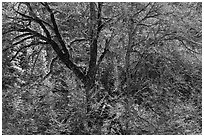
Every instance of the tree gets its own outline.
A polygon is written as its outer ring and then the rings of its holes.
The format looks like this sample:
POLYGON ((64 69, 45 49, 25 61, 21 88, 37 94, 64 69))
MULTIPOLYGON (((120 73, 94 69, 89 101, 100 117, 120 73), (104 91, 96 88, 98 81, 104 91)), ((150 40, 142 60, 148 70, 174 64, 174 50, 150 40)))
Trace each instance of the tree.
MULTIPOLYGON (((16 52, 19 53, 21 49, 32 46, 39 45, 43 48, 45 47, 44 44, 50 44, 54 50, 59 58, 69 69, 73 71, 76 76, 82 81, 87 88, 87 100, 89 97, 88 92, 93 86, 95 77, 97 62, 97 41, 100 32, 102 28, 102 21, 101 14, 102 2, 97 5, 91 2, 89 6, 90 10, 90 21, 87 21, 90 27, 84 30, 83 31, 89 31, 88 35, 83 37, 82 30, 80 35, 81 39, 74 39, 70 42, 73 43, 79 41, 88 41, 90 44, 90 50, 89 52, 90 58, 87 72, 79 66, 71 59, 70 52, 70 45, 66 43, 63 37, 62 30, 59 26, 60 23, 64 23, 69 21, 75 23, 72 18, 68 19, 68 16, 66 20, 57 21, 58 19, 62 19, 63 14, 69 14, 60 12, 62 11, 54 10, 52 4, 46 3, 13 3, 11 8, 14 12, 14 16, 7 16, 11 22, 6 22, 2 25, 5 25, 3 34, 6 34, 10 32, 14 32, 18 34, 14 39, 16 42, 12 45, 18 45, 21 43, 29 40, 25 46, 20 47, 20 49, 16 52), (42 16, 43 13, 46 13, 46 16, 42 16), (32 28, 37 28, 37 31, 32 28)), ((83 16, 80 12, 77 16, 83 16)), ((79 25, 86 25, 85 24, 76 24, 79 25)))
MULTIPOLYGON (((38 103, 30 105, 28 102, 25 104, 34 107, 39 105, 45 113, 52 113, 44 116, 45 121, 38 123, 48 126, 39 127, 44 135, 50 128, 53 134, 57 134, 64 127, 67 131, 63 134, 103 134, 106 130, 111 133, 120 134, 160 134, 160 132, 167 133, 166 128, 173 125, 164 125, 164 121, 170 120, 167 113, 175 114, 173 110, 178 103, 184 106, 179 100, 185 101, 194 99, 200 97, 201 82, 200 73, 200 63, 202 44, 202 33, 201 28, 202 24, 200 3, 125 3, 58 3, 36 2, 31 3, 26 2, 10 3, 3 3, 3 17, 2 21, 3 35, 3 87, 5 91, 13 87, 18 98, 28 96, 26 91, 32 91, 32 101, 38 103), (149 118, 142 118, 136 109, 136 105, 139 105, 143 111, 149 113, 149 118), (41 103, 52 104, 51 107, 40 105, 41 103), (49 123, 54 122, 55 131, 46 121, 49 123), (57 104, 61 104, 60 110, 56 108, 57 104), (145 123, 145 127, 139 124, 140 122, 145 123), (134 124, 138 120, 139 126, 134 124), (24 89, 26 92, 18 93, 24 89), (111 120, 109 124, 106 121, 111 120), (72 114, 68 113, 70 110, 72 114), (158 118, 156 121, 154 117, 158 118)), ((38 116, 38 111, 41 113, 40 109, 34 112, 38 116)), ((198 111, 194 108, 192 112, 198 111)), ((28 111, 20 111, 24 113, 28 111)))

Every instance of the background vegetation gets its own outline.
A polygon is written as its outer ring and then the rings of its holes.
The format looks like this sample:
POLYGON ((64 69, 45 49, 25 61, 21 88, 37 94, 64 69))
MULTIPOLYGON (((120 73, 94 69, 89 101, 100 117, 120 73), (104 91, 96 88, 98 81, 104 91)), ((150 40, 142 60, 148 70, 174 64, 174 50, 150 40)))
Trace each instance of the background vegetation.
POLYGON ((2 127, 3 134, 34 135, 44 135, 67 134, 75 135, 90 134, 103 134, 142 135, 146 134, 150 135, 154 134, 171 135, 201 134, 202 130, 202 61, 201 57, 202 45, 202 3, 96 3, 39 3, 14 2, 10 3, 2 3, 2 109, 2 127))

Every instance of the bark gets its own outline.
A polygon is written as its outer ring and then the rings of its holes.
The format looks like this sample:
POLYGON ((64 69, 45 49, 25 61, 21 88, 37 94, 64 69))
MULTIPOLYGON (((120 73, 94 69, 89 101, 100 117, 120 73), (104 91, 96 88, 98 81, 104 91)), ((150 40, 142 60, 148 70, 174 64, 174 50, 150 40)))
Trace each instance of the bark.
POLYGON ((96 13, 96 8, 94 3, 92 1, 90 4, 90 31, 89 29, 90 33, 90 52, 89 69, 87 74, 90 78, 91 82, 95 82, 93 80, 95 79, 96 69, 97 55, 98 45, 97 45, 99 34, 102 28, 101 25, 102 27, 101 23, 102 25, 101 17, 101 13, 102 3, 98 3, 98 10, 96 13))
POLYGON ((99 34, 102 28, 101 12, 102 8, 102 3, 99 2, 98 5, 98 7, 96 7, 96 4, 92 2, 90 2, 90 36, 90 54, 89 67, 86 78, 86 92, 87 110, 87 114, 90 110, 90 108, 89 107, 91 94, 90 91, 94 86, 95 82, 95 78, 97 70, 97 55, 98 45, 97 45, 99 34), (97 8, 98 10, 98 11, 96 10, 97 8))
MULTIPOLYGON (((90 51, 89 68, 86 77, 86 81, 84 82, 85 86, 86 98, 86 114, 90 114, 89 113, 91 110, 91 93, 94 93, 90 91, 93 89, 93 88, 95 84, 95 78, 98 67, 97 66, 97 55, 98 45, 97 45, 99 34, 102 28, 101 12, 102 8, 102 3, 98 3, 98 7, 96 7, 96 4, 92 2, 90 2, 90 28, 89 33, 90 31, 90 51), (97 8, 98 10, 98 11, 96 10, 97 8)), ((86 122, 86 124, 89 120, 87 117, 86 122)))
MULTIPOLYGON (((128 34, 129 40, 128 44, 126 48, 125 64, 126 71, 126 75, 127 81, 126 80, 127 88, 127 97, 126 112, 126 118, 127 116, 126 123, 126 129, 128 132, 129 128, 129 123, 131 114, 130 113, 131 102, 130 89, 130 84, 131 80, 130 73, 130 56, 132 44, 132 40, 133 36, 132 30, 134 29, 134 23, 132 19, 132 15, 131 14, 132 10, 129 11, 130 12, 128 18, 128 30, 129 30, 128 34)), ((130 8, 132 9, 132 7, 130 8)))
POLYGON ((114 90, 117 92, 119 92, 120 89, 119 88, 120 83, 119 78, 119 72, 118 68, 117 57, 115 57, 113 58, 114 72, 114 76, 116 80, 115 81, 114 86, 114 90))

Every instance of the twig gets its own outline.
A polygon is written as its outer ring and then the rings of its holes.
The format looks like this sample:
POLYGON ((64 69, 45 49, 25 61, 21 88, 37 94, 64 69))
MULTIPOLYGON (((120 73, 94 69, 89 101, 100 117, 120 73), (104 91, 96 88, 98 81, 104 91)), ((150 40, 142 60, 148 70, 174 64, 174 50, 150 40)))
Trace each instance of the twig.
POLYGON ((41 81, 43 81, 50 76, 53 71, 54 62, 58 59, 58 56, 57 56, 53 58, 49 66, 49 72, 43 77, 41 81))
POLYGON ((33 67, 31 71, 31 73, 32 75, 37 61, 39 57, 40 53, 44 47, 42 46, 38 52, 37 51, 37 56, 34 62, 33 67))

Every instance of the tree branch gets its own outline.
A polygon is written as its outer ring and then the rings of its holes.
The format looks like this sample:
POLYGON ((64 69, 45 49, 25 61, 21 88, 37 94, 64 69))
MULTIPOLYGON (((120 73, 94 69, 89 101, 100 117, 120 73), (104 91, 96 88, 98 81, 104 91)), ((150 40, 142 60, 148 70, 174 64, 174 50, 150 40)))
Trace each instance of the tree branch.
POLYGON ((167 40, 177 40, 181 42, 183 46, 185 46, 186 49, 194 53, 198 54, 202 54, 203 53, 196 52, 196 51, 189 48, 184 42, 184 41, 198 45, 201 45, 202 47, 202 44, 192 41, 184 37, 177 35, 174 35, 170 36, 171 37, 164 39, 167 40))
POLYGON ((27 6, 34 17, 29 16, 17 11, 14 12, 16 12, 23 17, 24 17, 33 21, 37 22, 41 27, 45 33, 49 40, 50 38, 51 40, 51 36, 49 32, 43 23, 44 23, 50 27, 52 28, 52 26, 48 23, 42 20, 36 16, 31 7, 29 3, 26 3, 27 6))
POLYGON ((38 52, 37 51, 37 56, 34 62, 31 72, 32 75, 35 68, 35 66, 39 57, 40 53, 44 47, 42 46, 38 52))
POLYGON ((98 16, 97 14, 98 24, 97 34, 98 36, 103 27, 102 22, 101 16, 101 12, 103 4, 104 3, 100 2, 98 4, 98 16))
POLYGON ((46 79, 52 74, 53 70, 54 63, 58 58, 58 56, 57 56, 53 58, 49 66, 49 72, 43 77, 41 81, 44 81, 46 79))
POLYGON ((23 41, 36 37, 34 35, 32 36, 30 36, 23 39, 17 42, 12 44, 13 45, 17 45, 23 42, 23 41))
POLYGON ((77 77, 84 83, 86 83, 86 78, 85 73, 80 69, 81 68, 77 66, 70 60, 70 56, 68 51, 63 40, 62 39, 62 38, 59 32, 57 24, 55 20, 54 13, 53 13, 51 8, 49 7, 48 3, 41 3, 47 10, 50 14, 51 21, 54 27, 54 31, 59 41, 61 46, 62 46, 62 50, 60 49, 58 44, 54 41, 52 40, 48 42, 50 43, 57 54, 62 62, 71 70, 72 70, 77 77))
POLYGON ((10 61, 13 61, 17 56, 23 49, 28 48, 34 45, 45 44, 49 44, 45 42, 40 42, 34 43, 36 42, 31 42, 30 44, 22 47, 17 50, 16 54, 12 57, 10 61))
POLYGON ((69 44, 70 46, 76 42, 87 41, 87 39, 83 38, 78 38, 80 39, 75 39, 70 42, 69 44))
POLYGON ((162 14, 157 13, 152 15, 149 15, 155 11, 151 10, 153 7, 153 5, 150 10, 148 12, 143 18, 144 19, 142 19, 137 23, 142 23, 140 22, 144 21, 149 18, 153 18, 158 16, 162 14))
POLYGON ((29 32, 27 33, 26 33, 16 36, 13 40, 22 38, 26 36, 32 35, 33 34, 29 32))
POLYGON ((150 1, 146 6, 133 15, 133 18, 137 15, 139 14, 147 8, 150 4, 150 1))
POLYGON ((70 57, 70 56, 65 44, 59 31, 58 26, 55 19, 54 14, 52 10, 49 6, 48 3, 44 3, 44 5, 47 9, 50 14, 51 21, 54 27, 54 31, 59 41, 61 46, 62 46, 62 51, 63 49, 64 55, 65 53, 68 58, 70 57))
POLYGON ((202 54, 203 53, 196 52, 196 51, 191 49, 185 44, 183 40, 180 40, 178 39, 186 49, 194 53, 198 54, 202 54))
POLYGON ((97 65, 98 66, 99 66, 105 56, 105 55, 109 50, 110 43, 114 36, 113 33, 111 37, 109 40, 106 39, 105 47, 103 52, 99 58, 97 65))
MULTIPOLYGON (((60 44, 59 46, 54 40, 52 40, 49 32, 45 25, 49 25, 42 20, 37 17, 38 16, 33 15, 34 17, 29 16, 17 11, 16 12, 24 18, 29 19, 38 23, 45 33, 46 36, 35 31, 28 27, 26 27, 17 23, 11 23, 11 29, 8 29, 10 30, 6 32, 14 32, 12 31, 21 32, 30 33, 32 36, 25 38, 13 44, 18 44, 30 38, 37 37, 41 40, 45 41, 52 46, 53 50, 56 52, 60 59, 69 69, 73 71, 78 78, 84 83, 86 83, 86 77, 84 72, 76 65, 70 60, 69 56, 70 56, 68 51, 58 29, 57 23, 56 23, 55 19, 54 14, 51 9, 47 3, 41 3, 47 10, 50 14, 51 22, 52 23, 54 32, 56 35, 60 44)), ((20 51, 17 51, 18 53, 16 53, 15 57, 16 57, 20 51)), ((32 44, 28 46, 25 47, 28 47, 32 45, 32 44)), ((21 37, 20 35, 19 38, 21 37)))
POLYGON ((46 42, 50 42, 50 40, 46 37, 39 33, 35 31, 30 29, 31 28, 15 28, 11 31, 24 32, 29 32, 33 34, 31 35, 34 35, 42 39, 43 40, 48 41, 46 42))
POLYGON ((95 70, 97 59, 97 51, 98 47, 97 42, 99 35, 99 34, 102 29, 102 22, 101 17, 102 3, 98 3, 98 14, 96 15, 95 7, 94 3, 91 2, 90 5, 90 21, 91 19, 90 24, 90 39, 91 37, 90 44, 90 58, 89 63, 88 76, 92 76, 93 79, 95 79, 96 70, 95 70), (97 26, 97 30, 95 29, 97 26))

